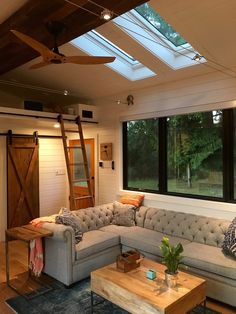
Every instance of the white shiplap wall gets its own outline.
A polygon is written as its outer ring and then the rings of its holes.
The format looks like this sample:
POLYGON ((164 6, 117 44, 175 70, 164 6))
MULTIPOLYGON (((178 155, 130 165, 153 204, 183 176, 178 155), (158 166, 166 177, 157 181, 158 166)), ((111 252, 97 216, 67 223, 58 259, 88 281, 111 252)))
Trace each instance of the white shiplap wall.
POLYGON ((63 148, 62 144, 62 140, 58 139, 40 139, 39 158, 39 176, 40 198, 40 215, 43 216, 57 213, 62 206, 68 206, 68 196, 65 192, 67 188, 68 181, 67 180, 65 160, 63 148))

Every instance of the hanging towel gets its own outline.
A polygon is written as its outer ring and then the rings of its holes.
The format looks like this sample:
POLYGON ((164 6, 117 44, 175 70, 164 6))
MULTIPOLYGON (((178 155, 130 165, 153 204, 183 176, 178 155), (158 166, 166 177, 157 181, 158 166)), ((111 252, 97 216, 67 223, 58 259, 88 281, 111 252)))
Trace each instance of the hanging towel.
POLYGON ((30 258, 29 267, 32 271, 35 276, 39 277, 42 271, 44 265, 43 260, 43 253, 42 240, 41 238, 37 238, 35 239, 30 241, 30 258))
MULTIPOLYGON (((30 243, 30 258, 29 267, 32 271, 35 276, 39 277, 41 274, 42 270, 44 266, 44 261, 43 250, 42 239, 40 238, 36 238, 35 240, 31 240, 30 243)), ((35 219, 30 222, 33 226, 38 227, 43 227, 44 222, 55 222, 55 219, 56 215, 51 215, 53 216, 40 217, 35 219)))

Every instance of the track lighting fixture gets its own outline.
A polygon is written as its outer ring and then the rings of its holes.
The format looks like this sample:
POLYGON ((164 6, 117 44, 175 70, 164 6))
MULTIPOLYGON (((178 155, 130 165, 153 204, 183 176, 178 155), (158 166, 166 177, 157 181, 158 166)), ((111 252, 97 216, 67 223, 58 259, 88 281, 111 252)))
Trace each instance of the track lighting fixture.
POLYGON ((129 105, 133 105, 134 103, 134 96, 132 95, 128 95, 126 99, 126 102, 120 101, 122 100, 117 100, 116 102, 118 105, 123 104, 127 104, 129 107, 129 105))
POLYGON ((133 105, 134 103, 134 96, 132 95, 128 95, 126 101, 127 99, 127 104, 129 105, 133 105))
POLYGON ((203 56, 197 53, 198 54, 194 54, 196 55, 191 59, 195 61, 200 61, 203 57, 203 56))
POLYGON ((104 9, 101 13, 101 19, 108 21, 112 18, 113 14, 113 12, 108 9, 104 9))

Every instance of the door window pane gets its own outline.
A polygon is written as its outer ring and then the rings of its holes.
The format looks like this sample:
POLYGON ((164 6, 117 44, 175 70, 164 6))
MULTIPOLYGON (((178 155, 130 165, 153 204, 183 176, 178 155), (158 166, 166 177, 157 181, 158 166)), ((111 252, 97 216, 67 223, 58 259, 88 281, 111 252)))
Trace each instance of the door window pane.
MULTIPOLYGON (((81 148, 76 148, 74 149, 73 150, 73 159, 75 164, 73 167, 73 176, 74 180, 76 180, 85 179, 86 177, 83 159, 82 150, 81 148)), ((89 144, 85 144, 86 151, 88 163, 89 173, 91 173, 90 167, 90 163, 91 147, 89 144)), ((80 182, 76 182, 75 181, 74 186, 87 187, 87 181, 84 181, 80 182)), ((80 145, 74 145, 74 147, 80 147, 80 145)))
POLYGON ((168 192, 173 192, 223 198, 223 154, 222 131, 222 110, 216 110, 218 111, 202 112, 185 115, 180 115, 167 118, 167 171, 168 177, 167 188, 168 192))
POLYGON ((126 123, 127 131, 127 138, 126 157, 125 155, 126 161, 127 169, 125 169, 127 178, 126 188, 130 188, 144 190, 149 190, 158 191, 158 119, 148 119, 142 120, 130 121, 126 123))

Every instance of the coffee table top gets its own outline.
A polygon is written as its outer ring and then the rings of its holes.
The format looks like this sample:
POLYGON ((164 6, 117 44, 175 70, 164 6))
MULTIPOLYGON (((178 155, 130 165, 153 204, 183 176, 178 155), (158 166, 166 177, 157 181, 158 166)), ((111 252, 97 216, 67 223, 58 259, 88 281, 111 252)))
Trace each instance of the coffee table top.
POLYGON ((126 273, 124 273, 118 270, 115 263, 96 270, 91 273, 91 290, 97 294, 128 311, 131 313, 154 314, 182 314, 190 310, 205 300, 205 280, 190 274, 179 271, 178 278, 178 282, 176 287, 171 289, 167 287, 164 281, 164 274, 165 266, 145 258, 141 263, 140 267, 126 273), (150 269, 155 270, 157 274, 157 279, 151 280, 146 278, 146 271, 150 269))

